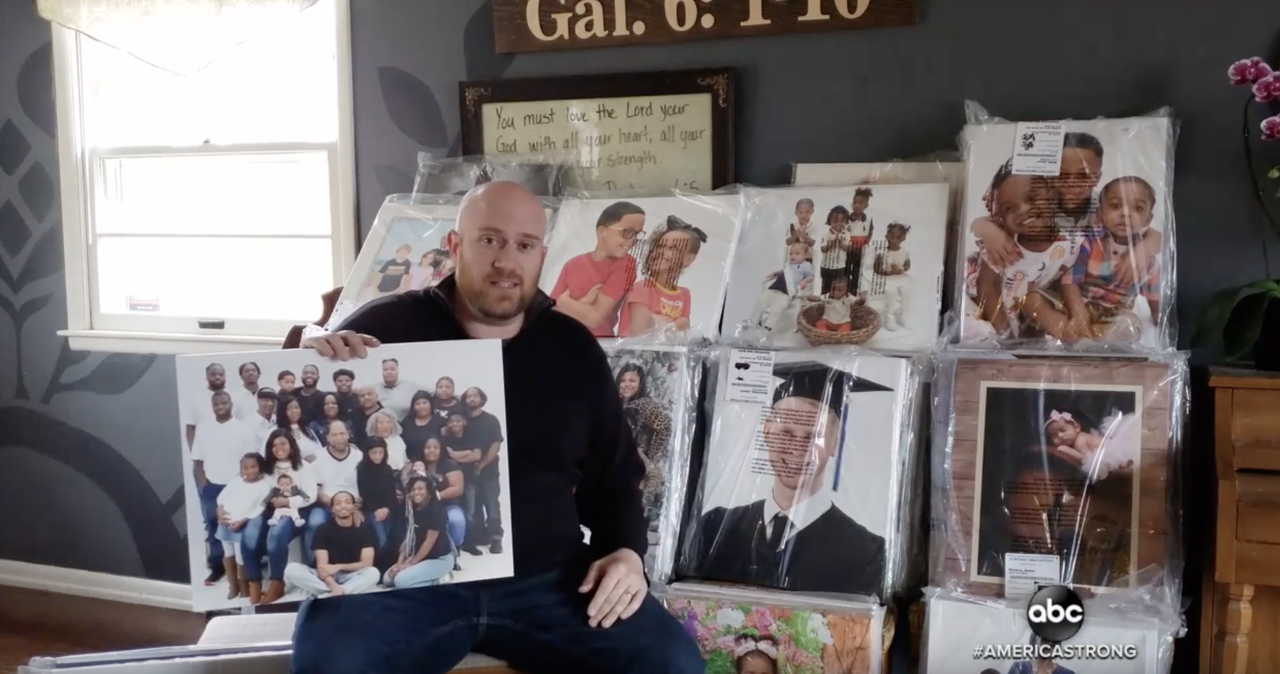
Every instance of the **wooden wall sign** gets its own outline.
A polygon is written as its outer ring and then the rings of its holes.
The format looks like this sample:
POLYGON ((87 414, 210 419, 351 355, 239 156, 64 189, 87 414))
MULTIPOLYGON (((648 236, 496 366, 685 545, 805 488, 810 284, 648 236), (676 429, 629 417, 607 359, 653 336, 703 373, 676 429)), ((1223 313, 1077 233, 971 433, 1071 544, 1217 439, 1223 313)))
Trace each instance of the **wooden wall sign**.
POLYGON ((918 21, 915 0, 493 0, 496 50, 500 53, 509 53, 687 41, 721 38, 911 25, 918 21))
POLYGON ((565 190, 602 194, 617 192, 710 191, 734 182, 733 132, 734 124, 734 79, 732 69, 698 70, 461 82, 460 91, 463 154, 511 158, 551 157, 571 164, 571 170, 563 178, 565 190))

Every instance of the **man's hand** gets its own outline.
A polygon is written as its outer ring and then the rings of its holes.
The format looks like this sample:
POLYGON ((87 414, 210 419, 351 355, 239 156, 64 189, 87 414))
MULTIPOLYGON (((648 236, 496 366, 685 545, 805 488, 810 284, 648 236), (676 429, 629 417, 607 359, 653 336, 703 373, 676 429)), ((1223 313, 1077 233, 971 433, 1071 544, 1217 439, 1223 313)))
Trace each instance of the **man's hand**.
POLYGON ((317 564, 316 571, 319 577, 323 580, 334 578, 337 572, 337 566, 332 564, 317 564))
POLYGON ((231 523, 227 526, 231 531, 235 531, 237 532, 243 529, 243 528, 247 523, 249 519, 242 519, 231 523))
POLYGON ((594 591, 594 596, 587 609, 589 626, 609 628, 617 621, 628 619, 640 608, 647 593, 647 583, 644 576, 643 560, 631 549, 621 549, 594 562, 589 568, 579 591, 583 594, 594 591))
POLYGON ((311 337, 303 341, 302 347, 315 349, 321 356, 342 361, 365 358, 368 353, 366 349, 379 346, 380 342, 372 336, 359 334, 348 330, 334 333, 327 333, 311 337))
POLYGON ((379 522, 385 521, 389 515, 389 508, 380 508, 376 510, 375 509, 374 514, 375 520, 379 522))
POLYGON ((387 578, 392 581, 405 567, 401 564, 394 564, 387 572, 387 578))

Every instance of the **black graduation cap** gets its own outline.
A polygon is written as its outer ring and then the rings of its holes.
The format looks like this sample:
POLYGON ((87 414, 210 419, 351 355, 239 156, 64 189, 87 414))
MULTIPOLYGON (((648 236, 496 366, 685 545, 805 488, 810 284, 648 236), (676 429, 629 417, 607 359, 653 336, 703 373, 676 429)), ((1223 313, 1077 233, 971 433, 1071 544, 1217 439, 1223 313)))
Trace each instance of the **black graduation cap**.
POLYGON ((776 364, 773 373, 778 382, 773 394, 772 405, 785 398, 792 397, 811 399, 827 405, 838 417, 842 416, 846 395, 851 393, 881 391, 892 391, 893 389, 821 363, 809 361, 810 362, 776 364))

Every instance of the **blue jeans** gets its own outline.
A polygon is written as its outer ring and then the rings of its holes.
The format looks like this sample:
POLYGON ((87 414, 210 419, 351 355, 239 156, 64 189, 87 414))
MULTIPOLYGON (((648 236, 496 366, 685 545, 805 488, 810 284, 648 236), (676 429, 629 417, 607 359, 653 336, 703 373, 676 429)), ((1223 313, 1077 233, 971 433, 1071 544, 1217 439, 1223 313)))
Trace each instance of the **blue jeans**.
POLYGON ((467 518, 463 511, 462 507, 455 505, 448 505, 446 509, 448 534, 455 548, 460 548, 464 542, 467 529, 467 518))
POLYGON ((381 521, 376 520, 373 513, 364 513, 365 519, 371 526, 375 534, 377 545, 377 552, 385 549, 390 532, 391 518, 381 521))
POLYGON ((224 553, 221 542, 216 536, 219 525, 217 518, 217 499, 225 486, 207 482, 205 486, 199 489, 199 498, 202 516, 204 523, 208 548, 207 566, 211 571, 223 569, 224 553))
POLYGON ((401 571, 393 579, 384 574, 384 584, 399 589, 404 589, 437 585, 440 579, 452 571, 455 564, 455 554, 449 554, 439 558, 423 560, 401 571))
MULTIPOLYGON (((247 522, 242 531, 244 578, 249 581, 262 581, 261 558, 265 555, 268 559, 270 580, 282 581, 284 570, 288 563, 290 543, 304 532, 297 528, 292 520, 285 518, 273 525, 267 526, 268 513, 247 522)), ((322 509, 314 506, 299 510, 299 514, 310 522, 310 512, 322 509)), ((304 548, 304 557, 310 551, 304 548)))
POLYGON ((469 653, 476 652, 506 661, 511 668, 526 674, 704 674, 705 663, 695 642, 653 596, 647 596, 637 614, 606 629, 588 626, 586 609, 591 597, 576 590, 583 573, 577 570, 570 573, 556 572, 520 579, 516 578, 409 589, 377 594, 354 595, 303 603, 299 613, 294 636, 291 674, 447 674, 469 653))

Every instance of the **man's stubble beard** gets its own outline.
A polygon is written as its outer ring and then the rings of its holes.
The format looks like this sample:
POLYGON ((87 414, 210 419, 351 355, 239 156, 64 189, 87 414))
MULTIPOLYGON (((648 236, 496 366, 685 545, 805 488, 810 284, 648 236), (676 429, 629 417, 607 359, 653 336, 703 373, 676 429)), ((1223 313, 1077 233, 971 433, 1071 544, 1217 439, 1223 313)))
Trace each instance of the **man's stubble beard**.
POLYGON ((514 303, 509 305, 505 302, 497 301, 489 294, 488 276, 483 276, 472 283, 472 279, 459 277, 457 287, 460 297, 478 317, 495 322, 508 321, 524 313, 532 302, 537 290, 536 282, 531 288, 523 279, 519 279, 520 292, 514 303))

